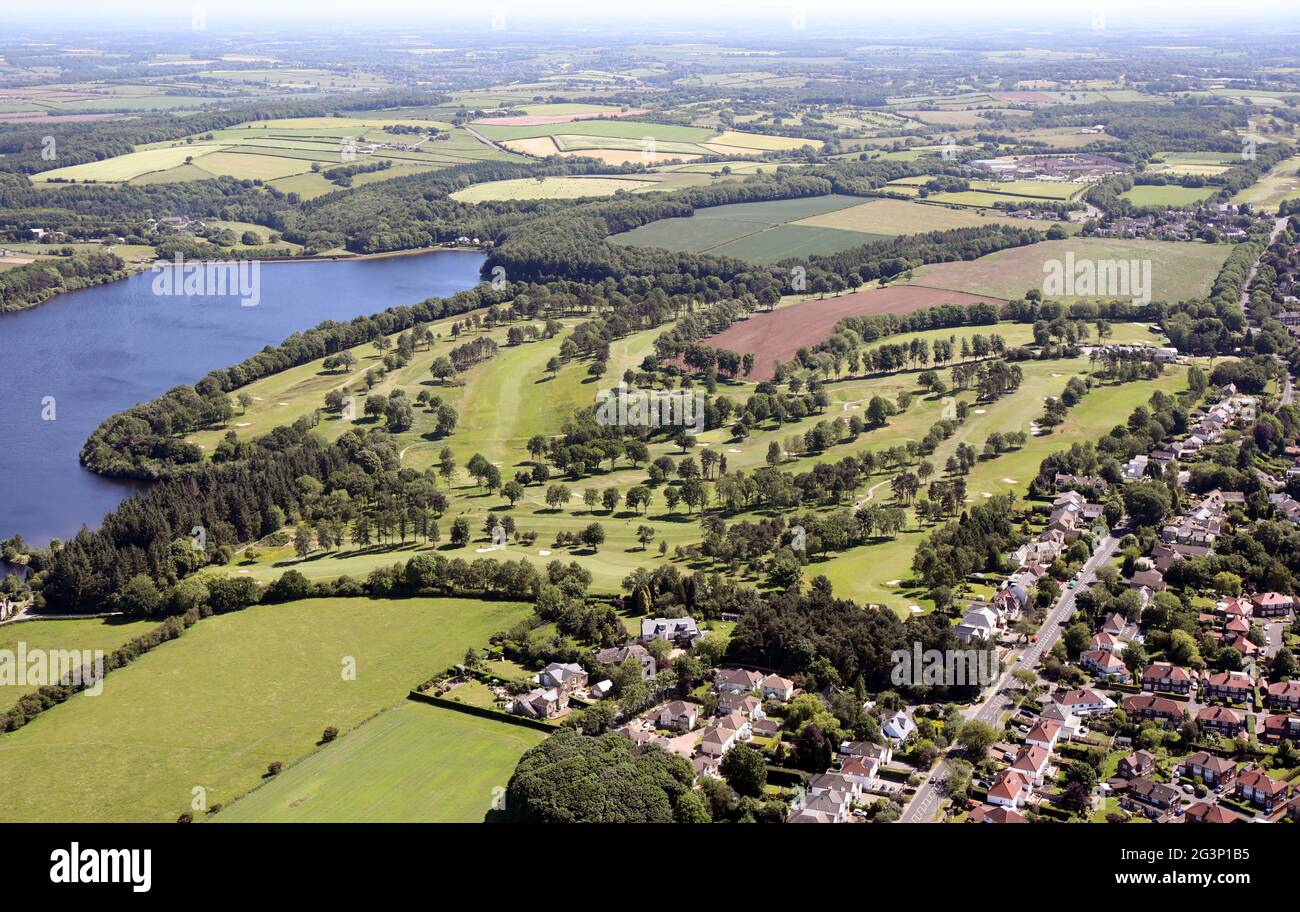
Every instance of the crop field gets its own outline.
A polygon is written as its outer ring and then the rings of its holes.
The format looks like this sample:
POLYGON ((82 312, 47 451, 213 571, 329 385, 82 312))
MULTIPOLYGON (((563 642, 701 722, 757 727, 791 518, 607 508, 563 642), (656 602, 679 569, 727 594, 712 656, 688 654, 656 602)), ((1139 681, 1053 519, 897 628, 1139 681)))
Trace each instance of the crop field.
POLYGON ((659 189, 658 184, 654 181, 631 178, 593 177, 546 177, 539 179, 505 180, 473 185, 450 195, 453 199, 473 203, 491 200, 554 199, 569 199, 593 196, 609 196, 621 191, 632 192, 659 189))
POLYGON ((531 605, 467 599, 322 599, 252 608, 203 620, 175 641, 163 645, 109 676, 99 697, 79 696, 0 739, 0 760, 7 772, 0 784, 0 817, 5 820, 170 821, 190 806, 195 786, 205 789, 208 804, 224 803, 255 786, 271 761, 289 762, 310 752, 327 725, 345 733, 384 708, 397 704, 411 686, 462 657, 465 651, 528 615, 531 605), (355 659, 355 680, 344 679, 344 661, 355 659), (95 745, 96 763, 87 763, 82 747, 95 745))
POLYGON ((891 199, 876 199, 797 221, 796 225, 869 232, 886 236, 904 235, 997 223, 1044 230, 1055 223, 1042 220, 1021 219, 989 213, 978 213, 964 209, 891 199))
POLYGON ((820 299, 813 299, 750 317, 703 341, 711 347, 755 354, 754 380, 770 379, 774 375, 773 361, 789 361, 801 347, 812 345, 829 337, 836 323, 848 316, 890 313, 905 314, 928 307, 951 303, 965 306, 981 302, 1001 304, 999 299, 910 285, 899 285, 820 299))
POLYGON ((1275 211, 1281 202, 1300 197, 1300 161, 1293 157, 1285 160, 1276 165, 1256 183, 1237 193, 1232 201, 1238 203, 1248 203, 1267 210, 1275 211))
POLYGON ((831 195, 757 203, 746 203, 698 209, 691 217, 660 220, 610 238, 609 242, 633 246, 661 247, 670 250, 733 256, 760 264, 776 262, 785 258, 835 252, 881 239, 885 235, 810 224, 809 218, 856 205, 858 198, 831 195))
POLYGON ((191 137, 187 140, 138 147, 134 152, 104 160, 55 169, 33 176, 35 182, 47 184, 68 181, 155 183, 188 181, 223 176, 261 180, 283 189, 310 197, 340 188, 320 173, 334 166, 389 161, 390 169, 354 176, 353 185, 482 160, 504 160, 512 157, 487 146, 464 131, 442 122, 396 117, 343 118, 313 117, 256 122, 191 137), (385 126, 420 126, 441 131, 444 138, 387 133, 385 126))
POLYGON ((1176 185, 1138 185, 1120 195, 1137 206, 1173 207, 1192 205, 1200 202, 1214 194, 1215 187, 1189 188, 1176 185))
POLYGON ((1077 260, 1151 260, 1152 300, 1177 301, 1207 296, 1215 277, 1232 249, 1232 245, 1183 242, 1074 238, 1068 240, 1050 241, 1001 251, 970 261, 926 265, 914 270, 912 283, 937 288, 951 288, 1008 299, 1023 297, 1029 289, 1043 290, 1046 264, 1052 261, 1064 262, 1067 253, 1073 253, 1077 260))
POLYGON ((541 731, 472 716, 432 705, 408 701, 377 716, 230 805, 212 819, 216 822, 438 822, 461 823, 481 822, 508 781, 521 754, 545 738, 541 731))
POLYGON ((806 145, 820 146, 819 141, 736 131, 719 132, 709 127, 673 125, 626 119, 592 119, 555 121, 551 118, 529 118, 547 122, 523 124, 478 121, 473 128, 486 138, 522 154, 542 157, 553 154, 572 155, 591 155, 613 164, 634 161, 654 162, 672 160, 690 161, 699 156, 712 155, 744 156, 797 148, 806 145))

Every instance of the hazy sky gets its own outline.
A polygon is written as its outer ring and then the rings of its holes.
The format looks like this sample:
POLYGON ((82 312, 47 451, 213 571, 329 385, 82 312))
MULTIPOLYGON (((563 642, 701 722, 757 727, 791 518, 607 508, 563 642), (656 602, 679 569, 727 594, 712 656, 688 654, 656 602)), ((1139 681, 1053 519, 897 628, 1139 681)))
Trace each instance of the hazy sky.
POLYGON ((100 25, 105 22, 187 26, 197 8, 203 11, 210 28, 245 28, 274 22, 306 24, 345 21, 377 27, 411 25, 490 28, 493 20, 507 28, 557 23, 575 27, 644 23, 668 29, 727 20, 739 31, 791 28, 812 32, 887 22, 932 26, 936 30, 964 23, 1027 28, 1089 28, 1096 19, 1110 28, 1220 24, 1226 27, 1264 21, 1290 20, 1300 26, 1295 0, 1251 0, 1247 3, 1216 0, 1106 0, 1056 4, 1039 0, 838 0, 606 0, 406 0, 148 0, 52 0, 37 4, 7 0, 0 31, 18 22, 72 29, 79 23, 100 25))

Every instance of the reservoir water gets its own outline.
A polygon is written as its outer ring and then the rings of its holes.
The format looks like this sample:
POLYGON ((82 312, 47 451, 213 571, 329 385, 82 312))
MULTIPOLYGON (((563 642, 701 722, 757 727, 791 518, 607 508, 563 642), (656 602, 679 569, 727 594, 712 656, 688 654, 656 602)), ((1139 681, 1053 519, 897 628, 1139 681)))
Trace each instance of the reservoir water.
POLYGON ((34 545, 73 535, 83 524, 92 527, 141 485, 98 477, 79 466, 78 453, 89 434, 107 417, 134 404, 151 399, 177 385, 195 383, 212 369, 228 366, 326 319, 341 321, 473 287, 478 282, 482 253, 450 251, 364 260, 261 264, 258 274, 260 293, 256 306, 242 306, 239 293, 223 296, 155 295, 153 274, 149 270, 123 281, 64 294, 33 309, 0 316, 0 540, 19 533, 34 545))

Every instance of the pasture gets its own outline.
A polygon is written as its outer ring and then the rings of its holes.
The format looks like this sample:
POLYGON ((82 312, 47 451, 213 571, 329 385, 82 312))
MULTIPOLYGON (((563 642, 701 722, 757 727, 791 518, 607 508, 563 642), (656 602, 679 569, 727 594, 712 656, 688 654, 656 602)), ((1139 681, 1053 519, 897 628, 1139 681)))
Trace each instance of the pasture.
MULTIPOLYGON (((5 624, 0 629, 0 652, 16 654, 20 644, 25 644, 26 654, 31 655, 33 651, 100 650, 107 656, 134 638, 144 635, 158 625, 157 621, 106 617, 81 619, 44 619, 5 624)), ((9 710, 23 694, 36 690, 36 685, 15 685, 0 686, 0 713, 9 710)))
POLYGON ((1121 194, 1122 198, 1129 200, 1135 207, 1176 207, 1194 205, 1206 199, 1215 193, 1215 187, 1190 188, 1171 184, 1169 185, 1138 185, 1121 194))
POLYGON ((463 823, 481 822, 499 793, 494 789, 504 789, 521 754, 544 739, 544 732, 469 715, 427 704, 408 701, 384 712, 316 752, 222 810, 212 820, 217 823, 284 822, 420 822, 463 823))
POLYGON ((270 761, 290 762, 310 752, 327 725, 346 732, 403 697, 408 689, 530 613, 529 604, 453 598, 396 600, 326 599, 262 606, 202 620, 177 640, 161 646, 107 677, 100 697, 78 696, 0 739, 0 761, 8 772, 0 783, 0 817, 7 821, 170 821, 189 808, 195 786, 205 788, 208 804, 228 801, 258 784, 270 761), (344 662, 355 659, 355 680, 344 679, 344 662))

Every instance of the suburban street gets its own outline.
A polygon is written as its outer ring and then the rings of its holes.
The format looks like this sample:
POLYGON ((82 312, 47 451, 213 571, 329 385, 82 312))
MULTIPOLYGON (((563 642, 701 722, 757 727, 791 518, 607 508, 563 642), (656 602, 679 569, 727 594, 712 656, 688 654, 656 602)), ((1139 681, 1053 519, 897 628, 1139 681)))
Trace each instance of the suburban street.
MULTIPOLYGON (((1095 582, 1097 570, 1111 560, 1119 544, 1119 538, 1108 534, 1085 565, 1076 589, 1066 588, 1039 628, 1036 639, 1015 656, 983 701, 973 707, 965 714, 967 719, 981 721, 997 728, 1002 715, 1011 708, 1011 700, 1004 693, 1013 682, 1012 673, 1019 668, 1035 669, 1043 654, 1051 649, 1060 634, 1062 624, 1073 616, 1076 593, 1095 582)), ((912 800, 905 808, 900 820, 907 823, 931 823, 943 799, 942 782, 948 771, 946 758, 937 763, 929 778, 918 789, 912 800)))

